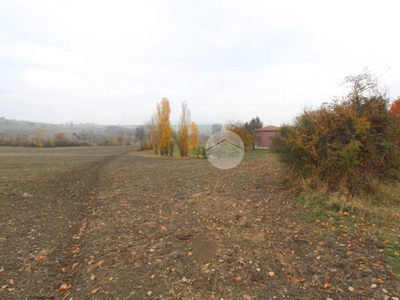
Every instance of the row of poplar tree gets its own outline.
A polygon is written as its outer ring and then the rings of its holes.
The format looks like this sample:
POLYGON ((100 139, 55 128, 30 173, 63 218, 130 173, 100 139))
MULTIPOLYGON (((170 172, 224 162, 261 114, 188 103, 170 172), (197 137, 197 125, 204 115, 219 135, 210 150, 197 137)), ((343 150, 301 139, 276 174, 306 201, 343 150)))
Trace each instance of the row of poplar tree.
POLYGON ((170 103, 167 98, 163 98, 160 103, 157 103, 156 110, 151 117, 149 124, 150 138, 151 147, 155 152, 156 155, 167 156, 172 156, 175 145, 179 147, 179 152, 182 157, 187 157, 191 149, 195 155, 197 155, 199 146, 199 132, 197 124, 191 121, 190 112, 187 106, 187 101, 182 101, 182 110, 178 129, 178 133, 174 131, 170 123, 170 116, 171 112, 170 103))

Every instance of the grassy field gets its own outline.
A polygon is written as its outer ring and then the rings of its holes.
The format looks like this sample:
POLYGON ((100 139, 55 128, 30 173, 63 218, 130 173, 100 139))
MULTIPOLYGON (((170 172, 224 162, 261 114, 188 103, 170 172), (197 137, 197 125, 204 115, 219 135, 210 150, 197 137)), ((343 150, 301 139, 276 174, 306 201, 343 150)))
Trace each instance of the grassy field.
POLYGON ((378 195, 361 195, 344 197, 343 195, 334 194, 327 196, 320 193, 310 192, 302 195, 297 198, 300 203, 311 210, 315 216, 323 222, 328 222, 333 224, 336 232, 346 235, 349 232, 358 231, 364 232, 364 237, 376 237, 384 246, 380 251, 386 253, 396 272, 398 281, 400 282, 400 200, 399 196, 400 192, 400 182, 390 182, 386 184, 379 183, 380 190, 378 195))
POLYGON ((157 157, 150 151, 137 151, 129 147, 19 148, 0 147, 0 299, 268 299, 395 299, 400 296, 400 284, 396 277, 399 247, 399 219, 372 219, 367 215, 335 210, 322 205, 313 205, 304 198, 299 198, 290 182, 283 183, 284 171, 277 161, 276 155, 265 150, 249 151, 240 165, 230 170, 215 169, 206 159, 157 157))
MULTIPOLYGON (((259 149, 254 151, 252 150, 246 151, 243 158, 248 159, 246 158, 261 157, 270 154, 272 154, 272 151, 268 149, 259 149)), ((180 154, 179 149, 176 145, 174 148, 173 155, 173 157, 180 158, 180 154)), ((142 150, 144 151, 139 151, 143 154, 151 156, 155 156, 154 151, 152 150, 142 150)), ((193 150, 190 150, 188 154, 188 158, 194 158, 195 156, 193 150)))

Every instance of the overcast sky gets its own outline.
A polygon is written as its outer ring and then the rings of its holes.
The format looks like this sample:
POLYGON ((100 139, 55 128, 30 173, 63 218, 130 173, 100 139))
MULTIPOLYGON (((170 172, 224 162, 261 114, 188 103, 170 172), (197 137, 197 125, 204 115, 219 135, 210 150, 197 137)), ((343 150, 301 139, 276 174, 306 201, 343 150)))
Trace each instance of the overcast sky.
POLYGON ((338 95, 343 95, 344 89, 340 85, 346 75, 360 73, 366 67, 379 76, 382 84, 388 89, 392 99, 400 95, 400 53, 398 8, 395 1, 188 1, 81 1, 42 1, 38 0, 14 1, 3 0, 0 4, 0 116, 12 119, 58 123, 71 122, 92 122, 100 124, 141 124, 149 119, 159 101, 165 96, 170 100, 172 112, 171 121, 179 120, 181 100, 187 100, 193 120, 199 124, 225 122, 230 119, 246 121, 258 115, 265 125, 278 125, 292 120, 305 107, 314 108, 338 95))

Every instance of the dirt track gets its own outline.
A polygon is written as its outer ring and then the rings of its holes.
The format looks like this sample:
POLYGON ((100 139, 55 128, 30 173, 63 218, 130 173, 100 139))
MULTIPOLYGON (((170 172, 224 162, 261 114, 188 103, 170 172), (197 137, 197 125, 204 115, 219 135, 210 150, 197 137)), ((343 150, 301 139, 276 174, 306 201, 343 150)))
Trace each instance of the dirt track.
POLYGON ((387 262, 375 237, 360 229, 338 233, 330 223, 316 220, 295 201, 292 190, 280 183, 280 170, 273 155, 246 159, 236 169, 223 171, 214 168, 206 160, 147 157, 138 152, 118 152, 113 154, 45 155, 41 153, 16 155, 0 153, 0 165, 3 172, 0 176, 0 261, 1 299, 243 299, 382 299, 400 296, 400 285, 387 262))

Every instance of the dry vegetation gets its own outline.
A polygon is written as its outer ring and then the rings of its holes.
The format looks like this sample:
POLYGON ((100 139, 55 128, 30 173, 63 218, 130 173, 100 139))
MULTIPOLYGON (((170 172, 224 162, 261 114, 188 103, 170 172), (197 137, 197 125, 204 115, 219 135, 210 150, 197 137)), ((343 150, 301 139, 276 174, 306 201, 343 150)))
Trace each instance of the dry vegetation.
MULTIPOLYGON (((349 93, 340 100, 324 104, 318 109, 305 111, 294 120, 293 124, 283 126, 278 137, 274 139, 272 146, 288 169, 286 180, 296 184, 300 202, 310 209, 317 215, 326 219, 326 213, 334 214, 333 219, 341 232, 344 225, 337 222, 344 213, 362 221, 355 226, 358 232, 362 227, 368 236, 374 236, 386 246, 386 251, 397 272, 400 273, 400 237, 399 233, 400 225, 400 147, 399 134, 400 130, 399 99, 392 103, 386 94, 379 90, 377 78, 366 70, 358 76, 346 76, 345 82, 350 88, 349 93)), ((349 228, 342 233, 347 235, 349 228)))

